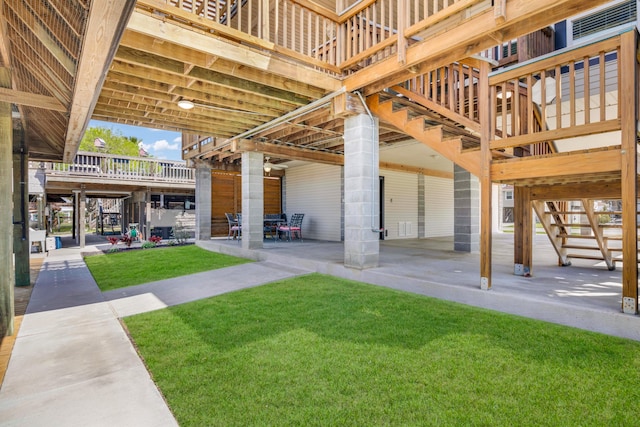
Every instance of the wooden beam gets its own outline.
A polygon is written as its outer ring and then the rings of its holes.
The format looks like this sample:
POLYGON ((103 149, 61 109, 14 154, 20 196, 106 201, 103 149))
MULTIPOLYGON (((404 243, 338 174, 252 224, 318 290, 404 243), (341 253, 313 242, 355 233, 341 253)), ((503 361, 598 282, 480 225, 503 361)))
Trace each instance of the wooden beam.
POLYGON ((529 179, 543 176, 545 177, 577 175, 619 171, 620 167, 620 149, 612 149, 603 151, 571 153, 540 158, 522 157, 493 163, 491 167, 491 175, 495 181, 504 182, 514 181, 520 179, 529 179))
POLYGON ((638 314, 638 238, 637 229, 638 225, 637 210, 638 185, 637 181, 638 161, 637 131, 638 115, 638 102, 637 81, 639 76, 638 69, 638 51, 637 30, 621 34, 621 42, 618 74, 620 78, 619 91, 619 105, 625 107, 619 109, 621 116, 622 127, 620 156, 622 205, 622 255, 623 259, 622 284, 622 308, 624 313, 638 314))
POLYGON ((620 130, 621 124, 620 119, 612 119, 607 121, 591 123, 578 126, 569 127, 511 137, 498 140, 491 141, 491 149, 498 149, 511 148, 534 144, 539 142, 550 141, 556 141, 556 146, 562 147, 562 143, 557 141, 564 139, 604 133, 620 130))
POLYGON ((325 152, 279 145, 265 142, 259 142, 251 140, 243 140, 237 142, 236 150, 241 152, 246 151, 258 151, 262 152, 266 155, 276 156, 292 160, 299 160, 334 165, 344 165, 344 156, 340 154, 325 152))
POLYGON ((295 80, 282 78, 247 66, 241 66, 224 59, 192 49, 186 49, 167 41, 158 42, 154 37, 126 30, 120 45, 166 58, 170 58, 186 64, 190 64, 200 68, 209 69, 221 73, 279 89, 291 91, 301 96, 312 98, 318 98, 324 95, 325 91, 319 88, 301 83, 295 80))
POLYGON ((116 49, 130 15, 135 6, 135 2, 124 0, 113 0, 106 3, 92 1, 86 27, 87 31, 77 69, 76 81, 65 140, 63 162, 71 163, 75 157, 78 147, 98 98, 107 73, 108 68, 115 55, 116 49))
POLYGON ((5 10, 4 5, 6 0, 0 0, 0 64, 5 67, 11 67, 9 39, 7 35, 7 22, 4 13, 5 10))
POLYGON ((621 184, 619 180, 616 182, 586 183, 577 183, 561 185, 552 185, 534 186, 530 187, 530 198, 533 200, 573 200, 586 198, 603 200, 610 199, 621 199, 621 184))
POLYGON ((66 112, 67 108, 60 103, 56 98, 43 95, 36 94, 15 90, 3 88, 0 88, 0 101, 12 103, 18 105, 22 105, 56 111, 62 112, 66 112))
POLYGON ((129 30, 157 38, 159 40, 165 40, 187 48, 198 50, 204 53, 217 56, 243 65, 252 67, 265 72, 269 72, 330 91, 338 90, 341 86, 340 80, 320 71, 304 66, 282 60, 268 53, 264 53, 211 35, 182 27, 170 22, 161 20, 137 11, 132 14, 128 26, 129 30))
POLYGON ((387 162, 379 162, 379 169, 390 170, 401 172, 411 173, 441 178, 451 179, 455 178, 453 172, 420 167, 411 166, 407 165, 387 162))

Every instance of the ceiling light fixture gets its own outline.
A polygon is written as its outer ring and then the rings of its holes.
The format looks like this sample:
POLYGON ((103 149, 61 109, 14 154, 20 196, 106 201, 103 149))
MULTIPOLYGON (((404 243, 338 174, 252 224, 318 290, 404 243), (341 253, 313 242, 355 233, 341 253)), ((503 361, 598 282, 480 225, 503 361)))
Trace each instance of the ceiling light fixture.
POLYGON ((177 104, 180 108, 187 110, 194 108, 195 104, 191 101, 183 99, 180 99, 177 104))

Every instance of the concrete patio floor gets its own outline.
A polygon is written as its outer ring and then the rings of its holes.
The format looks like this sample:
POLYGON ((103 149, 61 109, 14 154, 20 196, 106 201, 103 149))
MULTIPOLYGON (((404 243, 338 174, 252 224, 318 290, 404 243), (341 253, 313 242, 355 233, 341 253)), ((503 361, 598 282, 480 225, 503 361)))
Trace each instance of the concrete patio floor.
POLYGON ((513 234, 496 233, 493 237, 492 273, 492 290, 486 291, 480 290, 479 253, 462 253, 453 251, 453 238, 439 238, 381 241, 379 267, 363 270, 348 269, 343 266, 344 248, 342 243, 310 240, 288 242, 265 240, 263 249, 245 251, 238 240, 216 239, 196 242, 199 246, 211 250, 290 266, 398 289, 475 306, 482 307, 622 337, 640 340, 640 317, 621 313, 621 263, 615 271, 609 271, 602 261, 572 260, 573 266, 558 267, 556 255, 546 235, 536 235, 534 239, 533 265, 531 277, 513 275, 513 234))

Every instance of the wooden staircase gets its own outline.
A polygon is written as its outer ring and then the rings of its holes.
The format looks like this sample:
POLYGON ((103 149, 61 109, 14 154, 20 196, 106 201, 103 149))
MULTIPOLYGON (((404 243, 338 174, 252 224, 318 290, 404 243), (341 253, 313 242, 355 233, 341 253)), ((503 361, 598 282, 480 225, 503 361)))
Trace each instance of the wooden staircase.
POLYGON ((479 137, 451 121, 408 100, 384 94, 377 94, 367 98, 367 105, 373 113, 382 120, 396 127, 422 143, 428 146, 441 155, 459 165, 475 175, 480 175, 480 164, 479 137))
POLYGON ((580 209, 566 210, 569 202, 545 201, 533 201, 533 207, 551 242, 559 257, 559 265, 566 266, 571 265, 571 259, 603 260, 610 271, 616 270, 616 262, 622 262, 621 252, 622 224, 610 221, 605 223, 600 220, 605 215, 620 215, 622 212, 610 211, 595 212, 594 207, 594 200, 582 199, 574 202, 574 207, 580 204, 580 209))
MULTIPOLYGON (((380 120, 401 130, 476 176, 481 177, 480 124, 479 89, 481 84, 480 70, 470 63, 455 63, 416 77, 409 81, 367 98, 368 107, 380 120)), ((492 164, 500 173, 502 164, 516 165, 518 173, 506 176, 491 175, 492 180, 522 186, 544 185, 549 186, 575 181, 615 180, 619 172, 586 173, 584 177, 567 179, 550 168, 571 163, 569 156, 574 153, 558 153, 555 141, 549 139, 561 132, 565 139, 573 128, 564 126, 557 114, 553 128, 546 120, 547 100, 538 105, 532 101, 532 85, 538 80, 529 76, 521 77, 513 71, 502 83, 495 79, 485 83, 490 84, 492 121, 491 150, 492 164), (543 160, 549 165, 539 176, 532 173, 543 160), (532 142, 510 144, 511 139, 532 142), (512 94, 501 98, 501 94, 512 94)), ((576 202, 580 210, 567 210, 568 201, 536 200, 531 202, 559 258, 559 265, 571 265, 571 259, 603 260, 609 270, 615 270, 617 261, 622 261, 621 234, 622 224, 601 221, 602 215, 613 212, 596 212, 592 199, 582 199, 576 202), (581 221, 569 221, 577 216, 581 221)), ((604 111, 600 110, 600 123, 596 123, 600 131, 608 130, 611 125, 604 111)), ((570 107, 571 123, 577 123, 575 108, 570 107)), ((554 68, 547 64, 542 64, 560 76, 559 66, 554 68)), ((603 64, 606 51, 604 46, 598 56, 603 64)), ((560 99, 561 91, 555 88, 556 99, 560 99)), ((548 70, 543 70, 540 75, 544 77, 548 70)), ((599 79, 604 82, 604 73, 599 79)), ((576 103, 572 97, 571 106, 576 103)))

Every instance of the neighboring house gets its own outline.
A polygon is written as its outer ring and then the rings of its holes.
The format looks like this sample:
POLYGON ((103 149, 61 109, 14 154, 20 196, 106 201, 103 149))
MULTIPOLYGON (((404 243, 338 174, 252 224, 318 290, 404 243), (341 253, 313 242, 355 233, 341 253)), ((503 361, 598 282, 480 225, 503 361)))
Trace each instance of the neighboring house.
MULTIPOLYGON (((174 227, 178 227, 191 237, 195 234, 195 183, 194 170, 188 167, 184 161, 172 161, 142 157, 121 156, 99 153, 79 152, 72 163, 55 163, 45 162, 32 165, 30 178, 34 183, 42 181, 40 199, 53 203, 61 199, 73 200, 74 222, 73 233, 79 243, 83 246, 82 233, 85 227, 78 227, 79 221, 86 222, 85 217, 92 218, 88 223, 99 233, 124 232, 134 223, 144 237, 155 234, 168 239, 174 227), (95 203, 81 205, 81 200, 93 200, 95 203), (41 181, 35 178, 42 176, 41 181), (89 213, 89 204, 92 208, 89 213)), ((42 217, 45 218, 44 201, 42 207, 42 217)))

